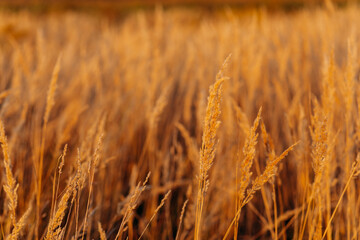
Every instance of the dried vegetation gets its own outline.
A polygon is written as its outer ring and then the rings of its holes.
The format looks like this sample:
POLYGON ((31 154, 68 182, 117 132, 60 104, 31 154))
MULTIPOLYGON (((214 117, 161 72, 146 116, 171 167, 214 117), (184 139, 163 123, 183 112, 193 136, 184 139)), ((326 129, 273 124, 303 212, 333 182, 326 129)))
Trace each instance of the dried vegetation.
POLYGON ((271 13, 263 9, 241 11, 228 8, 212 12, 175 8, 133 12, 120 20, 71 12, 35 15, 25 11, 0 13, 0 140, 1 146, 0 239, 289 239, 358 239, 360 235, 360 187, 358 178, 360 155, 360 88, 359 77, 360 9, 354 5, 338 9, 328 0, 323 8, 305 9, 290 13, 279 12, 271 13))

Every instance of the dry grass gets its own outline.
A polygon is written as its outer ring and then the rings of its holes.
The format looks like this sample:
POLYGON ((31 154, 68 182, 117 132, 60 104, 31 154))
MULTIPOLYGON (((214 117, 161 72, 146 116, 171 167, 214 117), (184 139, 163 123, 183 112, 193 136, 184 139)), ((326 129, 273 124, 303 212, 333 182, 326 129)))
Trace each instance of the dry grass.
POLYGON ((135 11, 120 19, 70 12, 35 15, 26 11, 0 13, 0 141, 3 153, 1 157, 0 239, 176 239, 358 239, 360 235, 360 186, 358 181, 360 152, 360 60, 359 56, 360 28, 360 8, 352 4, 340 9, 330 1, 325 1, 324 6, 291 12, 268 12, 264 9, 242 10, 227 8, 211 12, 203 10, 176 8, 135 11))

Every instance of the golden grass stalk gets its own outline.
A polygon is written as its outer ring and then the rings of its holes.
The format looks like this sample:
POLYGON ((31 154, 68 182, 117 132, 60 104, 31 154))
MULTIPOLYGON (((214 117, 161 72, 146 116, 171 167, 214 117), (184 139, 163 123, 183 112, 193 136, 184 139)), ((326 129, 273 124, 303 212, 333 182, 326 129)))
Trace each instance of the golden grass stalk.
POLYGON ((58 194, 59 185, 60 183, 60 179, 63 167, 65 162, 65 158, 67 151, 67 144, 66 144, 61 155, 60 156, 58 160, 58 176, 56 175, 57 171, 55 171, 53 182, 53 188, 52 201, 51 210, 51 214, 54 214, 54 210, 56 207, 56 198, 58 194))
POLYGON ((273 177, 276 175, 277 168, 276 165, 283 159, 287 156, 289 152, 293 150, 293 148, 300 142, 296 142, 284 151, 281 155, 274 159, 269 161, 268 162, 263 173, 255 179, 253 183, 252 182, 252 187, 247 191, 247 195, 245 199, 243 200, 242 205, 243 206, 249 202, 252 198, 254 194, 257 190, 261 189, 261 187, 273 177))
MULTIPOLYGON (((271 159, 269 159, 265 168, 265 169, 262 174, 256 177, 252 184, 250 189, 247 190, 246 194, 241 195, 240 198, 241 200, 239 204, 238 209, 224 236, 222 240, 225 240, 228 236, 232 227, 235 223, 239 217, 241 210, 253 197, 256 191, 260 190, 264 184, 270 180, 270 179, 276 175, 277 168, 276 165, 283 159, 287 156, 289 152, 293 150, 293 148, 299 143, 297 142, 284 151, 281 155, 275 158, 271 159)), ((250 179, 251 175, 252 174, 246 173, 244 180, 246 180, 250 179)), ((248 184, 240 182, 240 186, 245 185, 247 186, 248 184)), ((244 166, 248 166, 246 165, 241 165, 244 166)), ((251 153, 251 151, 248 152, 251 153)), ((245 145, 246 147, 246 142, 245 145)), ((250 168, 249 171, 250 173, 250 168)), ((245 191, 246 187, 244 190, 245 191)))
POLYGON ((139 201, 140 197, 143 192, 151 174, 151 172, 149 172, 145 180, 141 186, 139 181, 138 185, 135 188, 133 193, 132 194, 128 203, 127 203, 125 212, 121 223, 117 234, 114 240, 121 239, 122 235, 125 230, 125 227, 132 215, 134 210, 135 210, 139 201))
POLYGON ((278 239, 278 226, 277 211, 276 194, 275 184, 274 183, 270 184, 272 185, 272 194, 274 209, 274 228, 275 232, 274 237, 276 239, 278 239))
POLYGON ((312 227, 316 227, 315 230, 315 237, 321 238, 321 230, 322 214, 321 210, 322 206, 322 181, 325 167, 328 161, 328 128, 327 119, 324 115, 323 111, 317 102, 315 102, 314 114, 311 119, 312 127, 310 131, 312 139, 312 153, 311 151, 313 169, 315 174, 314 182, 313 183, 311 193, 308 200, 308 204, 304 220, 299 237, 302 238, 305 230, 308 216, 311 209, 311 204, 315 199, 315 205, 317 212, 315 212, 315 218, 313 218, 313 222, 312 227))
POLYGON ((66 153, 67 153, 67 145, 66 143, 63 151, 63 152, 61 156, 61 160, 59 164, 58 170, 59 174, 59 179, 62 172, 62 170, 64 166, 66 153))
POLYGON ((10 93, 10 90, 6 90, 2 92, 0 92, 0 104, 2 100, 2 99, 6 98, 10 93))
POLYGON ((210 87, 209 91, 208 104, 206 110, 206 114, 204 124, 204 130, 202 138, 202 146, 200 152, 200 161, 198 181, 198 191, 196 209, 195 227, 194 238, 196 240, 200 239, 201 220, 205 195, 207 191, 209 183, 208 177, 208 173, 212 165, 215 156, 217 143, 216 134, 217 130, 220 125, 220 120, 222 98, 223 88, 223 84, 226 79, 223 75, 223 71, 227 64, 230 58, 230 54, 225 61, 222 67, 216 76, 216 82, 210 87))
POLYGON ((197 164, 198 162, 194 160, 196 160, 198 156, 198 152, 195 141, 192 138, 189 132, 185 127, 185 126, 180 123, 175 123, 175 125, 180 132, 185 141, 187 151, 187 155, 190 160, 191 161, 195 163, 193 164, 197 164))
POLYGON ((62 230, 61 225, 62 222, 65 216, 66 212, 69 207, 69 202, 71 202, 73 197, 76 190, 74 185, 72 181, 72 184, 68 187, 60 201, 56 212, 55 213, 53 217, 50 221, 45 238, 46 239, 54 239, 60 236, 62 230))
POLYGON ((12 172, 12 169, 8 143, 7 138, 5 134, 4 126, 2 121, 0 121, 0 141, 3 152, 4 160, 4 166, 6 174, 6 181, 4 185, 4 190, 9 201, 8 206, 10 213, 10 218, 13 226, 15 227, 16 223, 16 209, 18 201, 18 199, 17 190, 19 185, 17 184, 12 172))
POLYGON ((138 239, 139 240, 140 240, 146 231, 150 224, 157 214, 158 212, 162 207, 165 203, 165 202, 169 196, 171 192, 171 190, 169 190, 165 195, 163 199, 161 201, 158 207, 156 208, 154 213, 145 227, 143 231, 138 239))
POLYGON ((340 204, 341 203, 344 196, 350 185, 352 179, 360 174, 359 164, 360 160, 360 154, 358 154, 356 159, 352 166, 351 174, 350 175, 343 190, 335 207, 329 221, 328 222, 325 229, 321 239, 324 239, 327 233, 331 226, 331 223, 333 219, 334 218, 338 208, 339 208, 340 204))
MULTIPOLYGON (((328 142, 327 160, 329 164, 325 164, 323 176, 326 179, 331 179, 331 175, 334 170, 333 170, 332 166, 334 166, 333 158, 334 148, 336 137, 333 130, 335 102, 336 98, 335 75, 335 60, 334 51, 332 48, 330 55, 330 57, 325 59, 323 69, 322 88, 321 101, 324 114, 327 118, 328 142)), ((331 181, 325 181, 324 191, 325 201, 325 210, 326 212, 324 221, 327 222, 329 221, 331 213, 331 189, 330 185, 331 181)), ((328 240, 331 240, 331 236, 328 236, 328 240)))
POLYGON ((106 239, 106 234, 102 227, 100 222, 98 222, 98 229, 100 236, 100 240, 106 240, 107 238, 106 239))
POLYGON ((58 58, 53 71, 52 76, 50 83, 49 89, 48 89, 46 105, 45 113, 43 118, 44 124, 48 122, 51 111, 55 103, 55 98, 54 100, 56 90, 57 88, 57 82, 60 69, 61 55, 58 58))
POLYGON ((148 113, 148 119, 149 117, 148 126, 148 133, 146 137, 145 141, 139 160, 139 165, 143 165, 143 161, 145 160, 145 155, 149 152, 153 152, 156 147, 155 147, 157 142, 155 141, 151 142, 156 136, 160 117, 168 103, 168 99, 169 87, 166 87, 162 92, 158 99, 157 99, 154 107, 151 112, 148 113))
POLYGON ((181 211, 179 223, 176 235, 175 240, 178 240, 180 235, 180 231, 183 219, 185 212, 186 207, 188 202, 188 198, 184 203, 181 211))
POLYGON ((78 149, 78 154, 77 163, 78 161, 77 171, 74 177, 71 179, 69 184, 66 189, 64 194, 61 199, 55 213, 52 218, 51 217, 46 233, 44 240, 50 240, 59 238, 63 234, 63 230, 61 226, 62 223, 70 206, 74 201, 77 194, 82 188, 85 180, 86 173, 80 163, 80 153, 78 149))
MULTIPOLYGON (((272 187, 272 193, 273 211, 274 219, 272 219, 271 214, 271 210, 270 201, 268 201, 268 197, 265 189, 263 188, 260 189, 265 209, 265 211, 268 222, 266 225, 272 225, 274 226, 274 230, 271 229, 273 228, 269 228, 271 235, 272 239, 277 239, 277 212, 275 188, 274 178, 269 180, 270 183, 272 187)), ((261 129, 261 133, 263 141, 263 143, 265 147, 265 154, 267 161, 272 161, 276 156, 274 147, 273 142, 271 138, 267 132, 265 125, 263 121, 261 121, 260 125, 261 129)), ((260 174, 260 167, 258 161, 255 161, 255 165, 257 173, 258 174, 260 174)))
POLYGON ((7 239, 10 240, 17 240, 21 237, 22 233, 22 232, 30 214, 32 210, 32 202, 34 201, 30 201, 30 205, 26 211, 16 224, 15 224, 13 229, 11 233, 8 237, 7 239))
POLYGON ((42 184, 42 178, 43 166, 45 146, 46 133, 47 125, 49 118, 51 110, 55 103, 54 99, 57 86, 57 82, 60 69, 61 55, 58 58, 53 71, 47 96, 46 106, 45 113, 43 119, 43 125, 41 137, 40 156, 37 168, 37 195, 36 202, 37 210, 36 221, 35 238, 38 239, 38 233, 40 221, 40 212, 42 184))
MULTIPOLYGON (((245 196, 245 191, 248 186, 250 182, 250 179, 252 175, 251 169, 255 157, 256 151, 255 147, 257 143, 258 134, 256 132, 260 122, 262 108, 260 108, 257 116, 254 121, 253 126, 249 129, 245 129, 248 128, 246 124, 240 122, 241 127, 247 131, 247 135, 242 152, 243 151, 244 158, 240 162, 240 154, 238 151, 237 156, 238 156, 237 165, 240 164, 239 171, 238 175, 238 169, 236 166, 236 185, 238 189, 237 191, 235 204, 236 212, 241 211, 241 204, 245 196)), ((239 218, 240 214, 236 217, 235 224, 234 233, 234 237, 236 240, 238 235, 237 231, 239 218)), ((240 111, 237 112, 240 113, 240 111)))
POLYGON ((159 97, 156 101, 154 108, 150 115, 149 126, 149 128, 150 130, 155 129, 157 128, 159 120, 160 120, 160 116, 163 112, 168 102, 169 87, 168 89, 168 87, 164 89, 159 97))
MULTIPOLYGON (((97 144, 94 153, 92 160, 91 158, 88 165, 89 183, 89 193, 88 198, 85 215, 83 227, 83 232, 85 232, 85 227, 86 229, 87 223, 88 213, 92 196, 93 188, 93 183, 96 169, 99 163, 102 145, 103 144, 104 130, 105 118, 103 118, 100 122, 96 139, 97 139, 97 144)), ((85 238, 83 234, 81 239, 85 238)))

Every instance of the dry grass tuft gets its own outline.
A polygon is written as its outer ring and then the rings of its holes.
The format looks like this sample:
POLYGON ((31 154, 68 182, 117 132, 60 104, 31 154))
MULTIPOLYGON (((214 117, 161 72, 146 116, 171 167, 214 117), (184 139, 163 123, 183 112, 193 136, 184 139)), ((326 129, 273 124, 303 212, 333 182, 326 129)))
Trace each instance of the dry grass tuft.
POLYGON ((50 221, 49 225, 47 228, 46 234, 44 239, 57 239, 61 237, 64 230, 62 226, 63 223, 66 222, 66 215, 68 215, 71 207, 75 200, 76 196, 80 191, 83 187, 85 180, 86 175, 84 171, 84 166, 80 165, 81 160, 80 153, 78 150, 78 159, 77 157, 78 164, 76 173, 74 177, 70 181, 57 207, 56 211, 54 215, 50 221))
POLYGON ((194 239, 200 239, 200 231, 202 214, 204 202, 205 195, 207 191, 209 183, 208 177, 208 173, 213 163, 215 157, 217 144, 216 133, 220 125, 221 104, 222 100, 223 84, 226 79, 223 75, 224 68, 227 66, 230 56, 225 60, 221 69, 216 76, 216 80, 214 84, 210 87, 209 91, 208 104, 206 110, 206 114, 204 122, 204 130, 202 140, 202 146, 200 152, 200 158, 198 182, 198 192, 196 209, 195 232, 194 239))

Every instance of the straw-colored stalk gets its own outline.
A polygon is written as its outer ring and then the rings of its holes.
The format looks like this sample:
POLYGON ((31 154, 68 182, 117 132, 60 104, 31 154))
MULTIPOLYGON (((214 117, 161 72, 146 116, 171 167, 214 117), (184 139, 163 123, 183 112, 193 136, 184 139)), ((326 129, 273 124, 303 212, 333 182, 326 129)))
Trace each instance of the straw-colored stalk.
MULTIPOLYGON (((321 226, 322 218, 322 188, 324 169, 328 161, 328 128, 327 119, 324 115, 323 111, 317 102, 315 102, 315 107, 314 114, 311 119, 312 127, 311 131, 310 131, 312 139, 312 162, 313 168, 315 175, 314 181, 312 186, 312 190, 308 200, 308 204, 305 216, 304 222, 299 237, 302 238, 305 230, 306 226, 307 219, 311 210, 311 204, 314 200, 315 204, 315 210, 316 210, 311 227, 315 227, 315 238, 321 238, 322 232, 321 226)), ((312 231, 309 232, 312 234, 312 231)))
POLYGON ((33 201, 30 201, 30 205, 26 211, 16 224, 15 224, 13 229, 11 233, 7 238, 7 240, 18 240, 22 235, 23 229, 24 231, 24 226, 25 226, 29 216, 32 210, 32 205, 33 201))
MULTIPOLYGON (((105 118, 103 118, 100 122, 96 139, 97 139, 97 142, 94 153, 93 158, 89 160, 88 166, 89 186, 89 192, 86 209, 84 221, 83 226, 83 231, 84 233, 87 225, 88 215, 88 213, 92 196, 93 189, 93 185, 95 174, 96 169, 98 166, 100 159, 103 141, 104 134, 104 130, 105 118)), ((83 234, 81 239, 85 239, 83 234)))
POLYGON ((4 165, 6 176, 6 181, 4 185, 4 190, 6 194, 8 201, 9 201, 8 206, 10 213, 10 218, 13 226, 17 225, 16 224, 16 210, 18 198, 17 191, 19 185, 17 183, 12 172, 12 169, 8 143, 7 138, 5 134, 4 126, 2 121, 0 121, 0 141, 3 152, 4 160, 4 165))
POLYGON ((53 182, 53 188, 52 199, 51 210, 51 214, 54 214, 54 210, 56 207, 56 198, 58 194, 59 185, 63 167, 65 163, 65 158, 67 151, 67 143, 64 147, 63 151, 58 160, 58 171, 55 171, 53 182))
MULTIPOLYGON (((238 158, 237 161, 237 165, 240 165, 239 170, 236 167, 236 184, 237 188, 235 207, 236 212, 241 211, 241 204, 245 196, 245 191, 248 186, 250 182, 250 179, 252 175, 251 169, 255 157, 256 151, 255 147, 256 147, 258 135, 256 132, 260 122, 262 109, 260 108, 257 116, 254 121, 253 126, 249 129, 247 129, 247 135, 243 149, 243 156, 244 156, 242 160, 240 160, 240 152, 237 153, 238 158)), ((234 234, 234 238, 237 239, 238 232, 237 231, 238 227, 238 223, 240 214, 236 218, 235 223, 234 234)), ((244 130, 246 128, 246 124, 239 123, 244 130)))
POLYGON ((138 239, 139 240, 140 240, 146 231, 150 224, 157 214, 162 207, 165 203, 165 202, 169 196, 171 192, 171 190, 169 190, 165 195, 163 199, 161 201, 158 207, 156 208, 154 213, 145 227, 140 236, 138 239))
POLYGON ((223 71, 228 62, 230 55, 225 61, 221 69, 218 73, 216 77, 216 82, 210 87, 209 91, 208 104, 206 110, 206 114, 204 124, 204 130, 202 138, 202 146, 200 151, 200 155, 198 183, 198 188, 196 210, 195 226, 194 239, 196 240, 200 239, 200 235, 201 221, 204 202, 205 195, 208 189, 209 184, 208 173, 213 163, 214 157, 215 157, 217 144, 216 133, 220 125, 220 120, 221 108, 223 89, 223 84, 226 79, 223 75, 223 71))
POLYGON ((181 211, 179 223, 177 233, 175 239, 176 240, 178 240, 180 235, 181 226, 183 221, 183 216, 184 218, 185 210, 188 202, 188 198, 184 203, 181 211))
POLYGON ((107 238, 106 239, 106 234, 102 227, 100 222, 98 222, 98 229, 100 236, 100 240, 106 240, 107 238))
POLYGON ((61 55, 60 55, 57 60, 56 64, 53 71, 47 96, 46 106, 45 113, 43 119, 43 124, 41 136, 40 156, 37 168, 37 189, 36 204, 37 208, 36 215, 36 219, 35 238, 38 239, 40 219, 41 198, 42 184, 42 178, 43 166, 45 147, 46 131, 49 118, 52 109, 55 103, 55 94, 57 87, 57 82, 60 69, 61 55))
MULTIPOLYGON (((256 177, 251 186, 245 193, 245 191, 250 182, 252 172, 250 171, 255 154, 255 147, 257 143, 257 135, 256 130, 259 124, 261 113, 261 107, 258 114, 258 115, 254 122, 253 127, 249 131, 243 150, 244 158, 240 165, 239 189, 238 194, 239 194, 238 199, 236 207, 236 213, 225 234, 223 238, 225 240, 230 233, 231 229, 233 225, 237 226, 236 223, 239 219, 241 213, 241 209, 252 199, 256 191, 260 190, 263 186, 267 182, 276 175, 277 169, 277 164, 289 154, 298 143, 298 142, 294 144, 284 151, 280 156, 276 157, 272 157, 268 159, 267 164, 263 173, 256 177)), ((235 235, 238 232, 235 230, 235 235)))
POLYGON ((125 230, 125 227, 128 222, 132 216, 133 214, 133 212, 136 208, 139 202, 140 197, 144 190, 149 179, 151 173, 149 172, 145 180, 141 186, 139 181, 138 185, 135 188, 130 198, 128 203, 127 203, 125 212, 121 223, 119 229, 115 238, 115 240, 120 239, 121 239, 122 235, 125 230))
POLYGON ((80 155, 80 151, 78 150, 77 164, 78 162, 77 170, 75 176, 71 180, 65 191, 65 192, 60 201, 57 208, 55 213, 52 218, 51 217, 46 233, 44 240, 50 240, 59 238, 63 233, 63 229, 61 225, 67 212, 75 200, 77 194, 82 188, 85 181, 86 172, 84 168, 81 164, 80 155))

